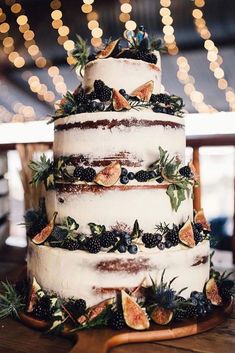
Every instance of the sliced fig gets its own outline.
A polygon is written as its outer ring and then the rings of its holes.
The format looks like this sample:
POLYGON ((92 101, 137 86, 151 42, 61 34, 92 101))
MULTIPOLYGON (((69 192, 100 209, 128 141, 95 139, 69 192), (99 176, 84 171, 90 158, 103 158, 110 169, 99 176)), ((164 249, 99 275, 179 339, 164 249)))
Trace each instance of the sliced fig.
POLYGON ((197 171, 193 163, 192 162, 191 160, 189 163, 189 169, 190 167, 192 174, 193 172, 194 180, 199 183, 200 179, 199 173, 197 171))
POLYGON ((202 209, 200 210, 199 210, 196 214, 194 218, 195 223, 200 223, 202 225, 203 229, 209 231, 210 233, 211 229, 210 224, 208 223, 204 214, 204 210, 202 209))
POLYGON ((115 184, 119 180, 121 173, 121 166, 119 162, 117 161, 113 161, 115 162, 112 162, 100 172, 97 174, 94 180, 96 183, 105 187, 109 187, 115 184))
POLYGON ((206 295, 207 299, 209 299, 213 305, 218 306, 222 304, 222 299, 220 295, 219 294, 219 290, 216 282, 214 278, 212 278, 206 283, 205 292, 206 290, 206 295))
POLYGON ((154 82, 155 81, 151 80, 140 86, 131 93, 131 97, 132 96, 139 98, 142 101, 149 102, 150 99, 153 91, 154 86, 154 82))
POLYGON ((53 217, 48 225, 44 228, 36 235, 35 235, 33 239, 32 238, 33 243, 38 245, 44 243, 51 234, 54 228, 56 216, 57 216, 57 212, 55 212, 53 216, 53 217))
POLYGON ((114 298, 109 298, 111 299, 107 299, 96 305, 89 308, 86 314, 81 316, 77 319, 78 323, 82 325, 86 324, 89 322, 90 322, 96 318, 100 315, 106 310, 108 306, 112 305, 114 302, 114 298))
POLYGON ((38 300, 38 294, 36 294, 42 290, 35 277, 33 277, 33 279, 29 295, 28 305, 27 312, 32 312, 34 307, 36 304, 38 300))
POLYGON ((162 325, 166 325, 172 320, 173 316, 173 311, 169 310, 170 309, 165 309, 161 307, 155 307, 152 312, 151 315, 151 319, 157 324, 162 325))
POLYGON ((180 230, 179 233, 179 238, 181 242, 185 245, 189 247, 194 247, 195 245, 194 233, 193 230, 192 225, 190 220, 188 220, 180 230))
POLYGON ((106 48, 102 50, 102 51, 97 54, 97 58, 102 59, 106 58, 110 56, 112 55, 110 54, 114 54, 115 48, 116 50, 120 41, 120 38, 116 40, 109 43, 106 47, 106 48))
POLYGON ((113 107, 115 111, 120 111, 126 109, 128 110, 132 108, 131 107, 127 100, 120 94, 117 90, 113 89, 113 95, 112 97, 113 107))
POLYGON ((143 330, 148 329, 150 325, 149 322, 146 312, 136 303, 136 301, 123 290, 121 292, 122 305, 124 317, 125 323, 126 321, 127 326, 136 330, 143 330))

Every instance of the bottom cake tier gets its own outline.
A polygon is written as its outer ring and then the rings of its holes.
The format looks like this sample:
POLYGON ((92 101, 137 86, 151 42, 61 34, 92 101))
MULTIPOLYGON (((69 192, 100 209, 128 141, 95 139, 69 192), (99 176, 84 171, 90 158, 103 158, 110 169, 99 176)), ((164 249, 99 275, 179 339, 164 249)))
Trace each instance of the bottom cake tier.
POLYGON ((150 285, 151 278, 155 281, 159 282, 164 269, 165 273, 164 279, 167 282, 177 276, 177 278, 172 284, 172 288, 179 292, 182 288, 188 287, 181 293, 186 299, 192 291, 197 291, 202 292, 205 284, 209 277, 210 263, 210 252, 209 241, 205 240, 193 248, 186 248, 185 246, 179 245, 173 249, 160 250, 152 249, 133 255, 130 254, 110 253, 101 252, 97 254, 90 254, 84 251, 79 250, 73 251, 41 245, 36 245, 29 241, 27 261, 28 261, 28 274, 29 278, 35 277, 41 286, 50 293, 54 293, 63 298, 81 298, 86 300, 88 306, 94 305, 108 298, 114 297, 117 291, 121 289, 133 290, 141 284, 150 285))

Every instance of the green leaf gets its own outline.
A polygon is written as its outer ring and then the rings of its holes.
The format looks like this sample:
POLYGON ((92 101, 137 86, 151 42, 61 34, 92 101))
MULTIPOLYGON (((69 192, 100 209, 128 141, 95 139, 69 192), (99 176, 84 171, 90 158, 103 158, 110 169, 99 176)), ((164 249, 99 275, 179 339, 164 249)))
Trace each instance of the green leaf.
POLYGON ((141 235, 141 233, 138 222, 139 221, 135 220, 133 228, 131 235, 132 239, 136 239, 140 237, 141 235))
POLYGON ((174 184, 170 184, 168 187, 166 192, 167 194, 170 198, 171 206, 173 210, 173 211, 177 211, 178 207, 176 192, 174 184))
POLYGON ((68 216, 66 220, 67 229, 70 231, 73 231, 78 229, 79 227, 79 225, 72 217, 68 216))
POLYGON ((105 226, 103 225, 97 225, 94 223, 88 223, 89 226, 92 234, 95 235, 101 235, 105 230, 105 226))

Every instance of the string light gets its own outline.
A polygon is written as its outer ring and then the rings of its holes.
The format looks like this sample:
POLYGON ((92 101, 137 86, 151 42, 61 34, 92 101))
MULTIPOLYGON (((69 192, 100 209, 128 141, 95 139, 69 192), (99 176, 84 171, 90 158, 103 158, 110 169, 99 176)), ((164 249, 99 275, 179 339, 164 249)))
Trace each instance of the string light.
POLYGON ((195 26, 198 33, 204 42, 204 47, 207 51, 207 58, 209 62, 209 68, 212 72, 217 81, 218 88, 223 91, 224 91, 226 100, 228 103, 232 111, 235 111, 235 97, 234 90, 228 85, 228 81, 225 79, 225 75, 224 71, 221 66, 222 66, 223 60, 221 56, 219 55, 219 51, 213 40, 211 38, 211 33, 208 28, 205 19, 204 20, 203 8, 205 5, 205 0, 194 0, 194 4, 196 8, 193 9, 192 14, 195 26))
POLYGON ((88 28, 91 32, 91 36, 92 36, 91 40, 91 44, 95 47, 100 47, 103 43, 102 41, 103 31, 99 24, 99 16, 97 12, 93 10, 93 6, 92 5, 94 2, 94 0, 83 0, 83 5, 81 6, 81 10, 85 15, 86 13, 87 20, 87 24, 88 28))
POLYGON ((131 31, 135 30, 137 26, 136 22, 133 20, 131 20, 131 16, 130 14, 132 10, 132 5, 130 4, 130 0, 119 0, 120 4, 120 11, 119 20, 125 25, 125 29, 131 31))
MULTIPOLYGON (((187 58, 181 55, 181 56, 177 58, 178 71, 177 72, 177 77, 180 83, 183 84, 185 94, 189 97, 194 108, 199 112, 209 112, 216 111, 212 106, 208 105, 204 102, 204 97, 203 93, 196 89, 195 84, 195 79, 190 73, 190 66, 188 62, 187 58)), ((160 0, 160 6, 161 4, 160 13, 161 19, 163 26, 164 39, 168 53, 172 55, 176 55, 179 53, 179 49, 177 45, 174 33, 173 20, 170 8, 171 4, 171 0, 160 0)))
MULTIPOLYGON (((24 45, 35 64, 39 69, 43 69, 47 67, 50 67, 49 62, 42 54, 39 47, 36 42, 35 37, 34 31, 30 28, 30 24, 28 22, 28 18, 26 15, 22 14, 24 10, 21 4, 16 3, 11 6, 11 12, 15 14, 17 23, 24 40, 24 45)), ((56 98, 54 92, 50 91, 45 84, 40 83, 40 87, 44 88, 42 92, 39 88, 36 90, 29 85, 31 91, 37 94, 38 99, 41 101, 45 101, 50 104, 56 98)), ((60 94, 65 94, 67 90, 65 83, 58 88, 53 81, 56 91, 60 94)), ((18 58, 16 61, 16 65, 22 64, 22 60, 21 62, 18 58)), ((39 76, 38 79, 39 81, 39 76)))
MULTIPOLYGON (((70 32, 70 28, 63 23, 63 14, 61 10, 61 1, 59 0, 54 0, 50 2, 50 6, 52 10, 51 12, 52 24, 53 29, 57 30, 58 36, 57 41, 59 45, 63 46, 64 49, 67 53, 67 63, 70 65, 74 65, 75 61, 70 52, 74 49, 75 45, 74 41, 70 39, 69 38, 68 36, 70 32)), ((63 92, 61 93, 65 94, 67 90, 65 83, 61 87, 63 86, 63 92)), ((57 87, 58 89, 58 84, 57 87)))

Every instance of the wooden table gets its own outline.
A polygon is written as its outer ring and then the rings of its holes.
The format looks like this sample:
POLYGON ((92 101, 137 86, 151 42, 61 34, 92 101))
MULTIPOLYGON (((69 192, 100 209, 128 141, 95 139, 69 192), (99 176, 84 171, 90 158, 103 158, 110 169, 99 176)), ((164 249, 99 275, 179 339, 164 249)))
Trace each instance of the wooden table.
MULTIPOLYGON (((111 353, 130 353, 134 352, 141 353, 185 353, 189 352, 212 353, 230 353, 234 350, 235 344, 235 310, 233 315, 224 323, 211 331, 194 336, 175 340, 152 343, 125 345, 112 349, 111 353)), ((0 320, 0 353, 47 353, 51 352, 62 353, 69 352, 73 344, 68 340, 63 338, 46 336, 39 332, 26 327, 19 322, 10 319, 0 320)), ((6 276, 10 281, 14 281, 20 272, 25 262, 25 249, 23 249, 6 246, 0 252, 0 280, 5 280, 6 276)))

